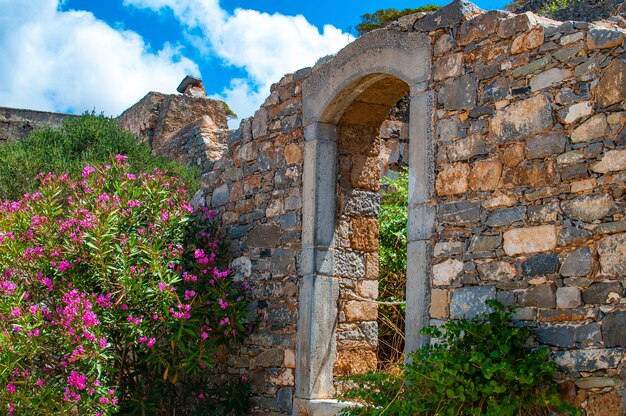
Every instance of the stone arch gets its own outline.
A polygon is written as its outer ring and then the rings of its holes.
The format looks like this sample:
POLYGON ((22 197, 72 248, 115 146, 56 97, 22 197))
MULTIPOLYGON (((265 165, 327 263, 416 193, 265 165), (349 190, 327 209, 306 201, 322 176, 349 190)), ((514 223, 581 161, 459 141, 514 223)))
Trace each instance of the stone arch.
POLYGON ((303 183, 303 209, 302 250, 298 269, 303 278, 300 294, 296 359, 296 397, 294 415, 302 409, 314 410, 316 400, 333 398, 333 367, 336 357, 335 331, 338 319, 337 303, 339 295, 338 269, 346 266, 348 262, 337 249, 335 240, 337 163, 338 138, 345 141, 371 139, 391 108, 408 90, 410 95, 409 152, 409 245, 408 250, 406 351, 413 351, 425 341, 419 337, 418 330, 428 322, 428 302, 431 249, 430 238, 434 228, 436 207, 432 199, 434 184, 434 160, 432 139, 433 109, 433 93, 427 90, 431 69, 431 44, 427 34, 381 30, 367 34, 346 47, 330 60, 314 68, 302 84, 303 104, 303 120, 305 140, 303 183))

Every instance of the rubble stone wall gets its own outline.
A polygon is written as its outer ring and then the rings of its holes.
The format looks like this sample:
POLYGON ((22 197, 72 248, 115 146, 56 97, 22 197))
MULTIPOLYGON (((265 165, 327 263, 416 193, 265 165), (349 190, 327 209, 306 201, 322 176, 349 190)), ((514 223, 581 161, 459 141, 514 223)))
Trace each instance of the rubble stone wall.
MULTIPOLYGON (((613 25, 548 21, 530 13, 482 12, 467 3, 455 2, 433 15, 407 17, 385 30, 428 33, 432 47, 432 75, 423 88, 435 98, 432 109, 435 182, 429 203, 436 212, 435 226, 427 239, 429 282, 426 308, 431 323, 472 316, 485 310, 485 299, 497 299, 507 305, 519 304, 515 319, 534 329, 537 343, 549 346, 563 373, 563 385, 572 400, 592 414, 616 414, 625 395, 626 299, 624 292, 626 269, 626 220, 624 216, 626 172, 626 54, 623 30, 613 25)), ((294 369, 298 316, 312 306, 298 304, 302 263, 302 202, 314 189, 304 189, 303 80, 321 69, 317 67, 286 76, 275 86, 263 107, 228 138, 228 151, 204 177, 204 203, 220 211, 226 235, 230 239, 237 279, 248 282, 258 324, 239 353, 229 358, 228 367, 233 374, 252 373, 257 414, 283 414, 291 412, 297 376, 294 369)), ((375 350, 376 305, 348 297, 349 292, 364 298, 376 297, 375 266, 360 258, 376 257, 376 196, 370 200, 371 215, 355 215, 341 195, 356 191, 378 193, 380 177, 391 165, 404 163, 407 120, 396 117, 383 122, 380 136, 362 130, 350 133, 343 114, 338 114, 337 156, 335 168, 317 175, 336 175, 336 205, 333 268, 342 288, 337 307, 336 335, 337 361, 328 364, 338 374, 371 368, 369 357, 375 350)))
POLYGON ((0 107, 0 144, 9 141, 15 141, 25 138, 33 129, 45 126, 60 127, 67 118, 72 116, 64 114, 40 111, 9 108, 0 107))

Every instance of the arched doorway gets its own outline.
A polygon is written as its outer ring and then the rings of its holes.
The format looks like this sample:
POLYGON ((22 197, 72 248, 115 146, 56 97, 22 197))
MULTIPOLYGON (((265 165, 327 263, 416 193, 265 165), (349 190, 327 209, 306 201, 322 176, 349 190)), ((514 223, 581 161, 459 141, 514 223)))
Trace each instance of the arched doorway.
MULTIPOLYGON (((434 227, 436 207, 432 202, 434 163, 432 139, 433 93, 427 90, 430 75, 431 47, 428 35, 388 31, 375 31, 352 43, 331 60, 315 68, 303 84, 303 117, 305 129, 305 161, 303 177, 303 215, 302 250, 299 266, 303 278, 300 293, 296 362, 296 399, 294 414, 319 406, 314 400, 333 398, 333 368, 337 360, 337 327, 343 323, 352 321, 362 323, 375 320, 375 304, 346 299, 346 286, 362 284, 374 278, 369 271, 378 260, 376 253, 380 174, 376 167, 379 142, 378 131, 393 105, 408 91, 410 95, 409 156, 409 237, 407 274, 406 351, 414 351, 423 341, 417 331, 427 324, 430 264, 432 253, 430 238, 434 227), (346 220, 352 231, 347 243, 338 237, 346 220)), ((361 359, 371 354, 371 350, 363 349, 361 359)))

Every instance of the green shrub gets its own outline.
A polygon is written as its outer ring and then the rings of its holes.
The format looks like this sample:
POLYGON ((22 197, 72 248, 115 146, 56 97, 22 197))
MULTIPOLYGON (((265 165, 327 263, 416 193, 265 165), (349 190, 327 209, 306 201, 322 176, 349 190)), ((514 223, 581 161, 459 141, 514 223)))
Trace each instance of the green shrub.
MULTIPOLYGON (((382 182, 389 189, 383 195, 380 208, 379 221, 379 300, 387 302, 403 301, 405 296, 406 282, 408 200, 408 172, 406 168, 398 172, 395 172, 396 176, 383 178, 382 182)), ((404 325, 405 305, 381 304, 379 308, 378 331, 379 346, 378 353, 380 368, 388 368, 404 361, 404 325)))
POLYGON ((99 168, 85 166, 78 181, 51 174, 39 175, 40 185, 36 192, 15 201, 0 202, 0 408, 9 415, 108 415, 117 413, 146 415, 185 414, 190 408, 206 405, 207 389, 214 377, 206 370, 216 362, 216 352, 236 344, 249 329, 247 306, 239 286, 234 284, 221 254, 213 212, 204 209, 194 213, 184 187, 179 181, 156 170, 151 173, 134 173, 120 154, 110 164, 99 168))
POLYGON ((545 410, 553 409, 574 415, 581 413, 560 399, 553 378, 556 367, 554 363, 548 360, 549 352, 547 348, 530 349, 528 342, 532 335, 531 330, 525 327, 515 327, 510 323, 511 312, 495 301, 487 301, 493 312, 469 320, 449 321, 440 327, 430 326, 423 329, 421 333, 437 339, 441 342, 426 347, 411 355, 411 363, 407 364, 402 374, 371 373, 351 377, 357 386, 344 393, 343 399, 356 401, 364 406, 344 410, 343 415, 491 415, 495 416, 540 414, 545 410))
POLYGON ((22 194, 33 192, 39 184, 34 178, 41 172, 50 172, 60 174, 66 171, 73 178, 79 177, 85 164, 96 166, 105 164, 116 154, 125 154, 136 170, 149 172, 156 168, 167 171, 186 182, 187 188, 192 194, 199 186, 199 171, 187 168, 177 163, 168 162, 163 158, 152 155, 151 150, 147 144, 139 144, 131 133, 124 130, 111 118, 86 114, 80 117, 68 119, 59 130, 46 127, 34 130, 26 139, 0 146, 0 199, 18 199, 22 194))
POLYGON ((382 28, 386 26, 390 23, 404 16, 420 12, 428 12, 435 11, 441 8, 441 6, 430 4, 429 5, 421 6, 417 8, 410 8, 399 10, 391 8, 378 10, 370 14, 365 14, 361 16, 361 22, 356 26, 359 36, 376 29, 382 28))

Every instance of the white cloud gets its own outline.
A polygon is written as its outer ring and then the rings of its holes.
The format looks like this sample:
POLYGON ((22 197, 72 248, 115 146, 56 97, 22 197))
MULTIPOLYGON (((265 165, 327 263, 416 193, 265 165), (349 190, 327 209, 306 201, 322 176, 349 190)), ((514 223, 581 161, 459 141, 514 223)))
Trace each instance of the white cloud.
POLYGON ((139 35, 131 31, 116 30, 94 17, 92 13, 81 11, 59 11, 59 0, 32 0, 26 1, 0 0, 0 106, 6 106, 55 111, 81 112, 94 109, 112 115, 116 115, 140 99, 150 90, 173 91, 185 74, 200 74, 196 64, 180 55, 178 48, 168 45, 156 53, 148 52, 148 46, 139 35))
POLYGON ((209 45, 210 51, 222 59, 225 64, 242 68, 249 74, 247 79, 236 79, 216 97, 225 100, 240 117, 250 116, 260 105, 269 93, 270 84, 278 81, 282 75, 304 67, 313 65, 320 57, 337 52, 349 42, 349 35, 330 25, 324 26, 321 34, 317 27, 308 22, 303 15, 287 16, 278 13, 270 14, 253 10, 237 9, 231 15, 220 7, 219 0, 123 0, 126 5, 158 11, 168 7, 188 30, 200 31, 209 45))

